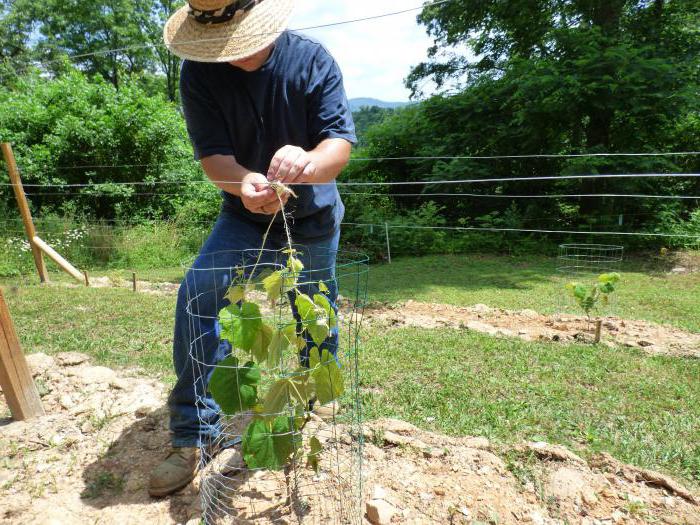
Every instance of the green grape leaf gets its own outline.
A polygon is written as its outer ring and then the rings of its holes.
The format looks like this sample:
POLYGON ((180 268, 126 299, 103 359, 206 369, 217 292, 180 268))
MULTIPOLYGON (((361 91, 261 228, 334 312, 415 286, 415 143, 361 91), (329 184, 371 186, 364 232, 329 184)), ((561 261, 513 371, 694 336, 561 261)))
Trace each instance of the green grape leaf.
POLYGON ((329 327, 322 310, 305 294, 299 294, 296 298, 295 303, 304 328, 310 334, 312 339, 317 345, 321 345, 329 335, 329 327))
POLYGON ((318 475, 319 469, 319 457, 324 448, 316 436, 312 436, 309 441, 310 451, 307 457, 307 463, 318 475))
POLYGON ((573 291, 574 297, 575 297, 580 300, 585 300, 586 297, 588 292, 587 288, 584 285, 576 283, 573 291))
POLYGON ((289 386, 287 381, 283 378, 275 382, 269 389, 263 402, 263 413, 267 419, 272 419, 280 415, 289 402, 289 386))
POLYGON ((268 297, 271 302, 276 302, 281 296, 284 284, 284 277, 281 270, 274 272, 263 280, 263 285, 268 297))
POLYGON ((598 282, 604 284, 608 283, 613 284, 617 283, 621 278, 620 274, 615 272, 611 272, 613 273, 608 273, 602 274, 598 276, 598 282))
POLYGON ((242 451, 244 460, 249 469, 282 470, 290 458, 300 446, 300 440, 297 429, 293 428, 289 417, 281 416, 272 421, 268 421, 262 418, 254 418, 247 428, 242 441, 242 451))
POLYGON ((219 322, 221 329, 221 338, 229 341, 232 346, 247 351, 251 350, 263 325, 260 312, 258 305, 249 302, 245 302, 239 307, 234 304, 228 306, 221 310, 219 314, 219 322))
POLYGON ((323 295, 319 294, 314 294, 314 302, 317 306, 323 310, 326 316, 328 323, 330 329, 337 327, 337 318, 336 313, 327 297, 323 295))
POLYGON ((344 382, 342 373, 338 364, 333 356, 325 348, 319 356, 319 349, 315 347, 310 352, 311 375, 314 381, 316 396, 321 404, 326 404, 338 398, 344 391, 344 382))
POLYGON ((233 341, 234 337, 234 319, 238 318, 240 314, 240 310, 239 306, 235 304, 224 307, 219 313, 218 318, 221 334, 220 332, 220 337, 222 340, 233 341))
POLYGON ((251 349, 252 355, 259 364, 262 364, 267 361, 268 355, 268 350, 273 334, 273 329, 264 323, 261 328, 257 333, 254 339, 251 349))
POLYGON ((326 284, 322 281, 320 282, 319 283, 319 291, 324 294, 325 294, 329 293, 329 289, 326 284))
POLYGON ((291 272, 297 275, 302 272, 304 268, 304 264, 298 259, 290 255, 290 256, 287 262, 287 266, 291 272))
POLYGON ((297 339, 296 329, 294 325, 288 325, 282 329, 273 331, 271 342, 268 348, 267 362, 268 368, 274 368, 280 366, 283 354, 292 344, 296 345, 297 339))
POLYGON ((608 294, 612 293, 616 290, 615 289, 614 285, 610 282, 604 282, 606 283, 598 284, 600 292, 604 294, 608 294))
POLYGON ((218 364, 211 377, 209 384, 209 392, 225 414, 232 415, 253 408, 257 402, 257 386, 261 379, 260 369, 252 361, 247 363, 243 367, 239 367, 239 360, 233 356, 229 356, 218 364))
POLYGON ((291 375, 280 379, 271 386, 266 395, 263 403, 265 416, 271 418, 278 416, 291 402, 295 402, 303 407, 307 407, 310 396, 309 381, 309 369, 300 368, 291 375))
POLYGON ((313 370, 319 367, 321 363, 321 359, 318 347, 313 347, 309 353, 309 369, 313 370))
POLYGON ((245 286, 239 285, 232 285, 229 289, 225 297, 225 298, 229 300, 231 304, 235 304, 241 301, 245 300, 246 290, 245 286))

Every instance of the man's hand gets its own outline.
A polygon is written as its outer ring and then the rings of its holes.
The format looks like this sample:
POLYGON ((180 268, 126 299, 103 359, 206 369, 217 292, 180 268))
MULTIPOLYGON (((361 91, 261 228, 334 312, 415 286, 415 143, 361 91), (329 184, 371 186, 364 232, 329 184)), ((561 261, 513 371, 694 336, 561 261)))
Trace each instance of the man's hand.
POLYGON ((271 162, 267 175, 268 180, 272 181, 275 180, 285 184, 289 184, 309 182, 316 175, 317 169, 310 153, 299 147, 295 146, 287 145, 278 150, 271 162))
POLYGON ((271 215, 279 211, 281 206, 280 199, 285 205, 288 198, 288 194, 284 193, 278 198, 277 193, 270 186, 268 179, 263 175, 259 173, 249 173, 243 179, 241 183, 241 199, 246 209, 253 213, 271 215))

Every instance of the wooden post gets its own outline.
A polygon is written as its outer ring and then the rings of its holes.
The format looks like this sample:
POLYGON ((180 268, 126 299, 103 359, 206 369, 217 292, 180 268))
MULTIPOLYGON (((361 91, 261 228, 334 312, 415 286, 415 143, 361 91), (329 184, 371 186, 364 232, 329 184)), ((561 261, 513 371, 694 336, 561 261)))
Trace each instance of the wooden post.
POLYGON ((25 357, 21 350, 11 318, 1 290, 0 291, 0 386, 6 399, 13 418, 17 420, 23 420, 44 415, 44 410, 25 357))
POLYGON ((58 266, 75 279, 80 282, 84 282, 84 275, 59 254, 44 241, 37 236, 34 236, 33 240, 34 244, 38 246, 43 253, 44 253, 55 262, 58 266))
POLYGON ((36 234, 31 214, 11 146, 7 143, 1 143, 0 147, 6 162, 9 175, 21 215, 26 233, 28 239, 32 250, 37 269, 41 282, 49 282, 49 278, 41 251, 34 241, 36 234))
POLYGON ((137 290, 137 281, 136 272, 132 272, 132 276, 133 292, 136 292, 137 290))
POLYGON ((387 252, 388 262, 390 265, 392 261, 391 258, 391 249, 390 244, 389 227, 388 223, 385 222, 385 230, 386 238, 387 252))
POLYGON ((595 333, 595 337, 594 341, 597 345, 601 340, 602 324, 602 320, 598 319, 597 321, 596 319, 595 333))
POLYGON ((88 287, 90 286, 89 282, 89 278, 88 271, 86 270, 82 273, 84 273, 85 282, 85 286, 88 287))

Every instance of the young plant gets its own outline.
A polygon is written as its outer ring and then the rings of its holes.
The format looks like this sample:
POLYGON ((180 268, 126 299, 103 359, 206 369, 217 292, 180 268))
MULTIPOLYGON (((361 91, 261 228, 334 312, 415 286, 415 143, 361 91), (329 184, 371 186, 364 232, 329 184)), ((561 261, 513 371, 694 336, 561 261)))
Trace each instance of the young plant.
MULTIPOLYGON (((253 417, 243 433, 242 456, 249 469, 282 470, 302 447, 302 432, 311 401, 327 404, 338 398, 344 391, 343 377, 335 356, 321 346, 337 326, 337 316, 327 296, 328 288, 323 282, 304 283, 306 288, 319 289, 312 297, 299 291, 298 278, 305 266, 296 256, 296 252, 289 248, 286 266, 266 276, 258 283, 252 283, 252 275, 246 281, 242 271, 238 271, 236 280, 226 294, 231 303, 219 312, 220 338, 229 342, 232 348, 231 354, 218 364, 213 373, 209 385, 209 391, 224 413, 229 416, 249 411, 253 417), (262 288, 273 305, 281 304, 288 297, 294 304, 300 323, 293 319, 274 327, 262 320, 261 309, 250 292, 258 287, 262 288), (299 365, 287 370, 284 365, 286 354, 293 353, 295 360, 299 361, 299 352, 309 345, 307 341, 313 342, 309 351, 308 367, 299 365), (263 377, 273 377, 273 381, 263 382, 263 377)), ((308 463, 313 469, 318 469, 319 441, 315 436, 310 438, 308 463)))
POLYGON ((587 285, 577 282, 571 282, 566 285, 567 289, 587 316, 589 323, 591 320, 591 313, 596 310, 601 302, 606 306, 609 302, 609 297, 615 290, 615 286, 620 279, 619 273, 606 273, 598 276, 597 282, 592 285, 587 285))
MULTIPOLYGON (((597 282, 590 286, 585 285, 577 282, 571 282, 566 285, 567 289, 574 298, 586 315, 590 326, 591 320, 591 312, 595 310, 601 302, 606 305, 609 303, 609 296, 615 291, 615 287, 620 278, 619 273, 606 273, 598 276, 597 282)), ((602 326, 602 322, 599 318, 596 322, 595 330, 594 343, 599 343, 601 339, 602 326)))

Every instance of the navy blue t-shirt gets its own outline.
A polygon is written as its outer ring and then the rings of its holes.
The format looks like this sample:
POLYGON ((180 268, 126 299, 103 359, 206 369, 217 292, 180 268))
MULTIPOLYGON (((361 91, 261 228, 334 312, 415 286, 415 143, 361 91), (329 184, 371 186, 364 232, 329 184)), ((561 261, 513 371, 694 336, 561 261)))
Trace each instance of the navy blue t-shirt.
MULTIPOLYGON (((258 71, 246 72, 227 63, 204 63, 185 60, 182 67, 180 89, 186 123, 196 159, 218 154, 235 156, 238 163, 248 169, 265 174, 275 153, 284 145, 294 145, 310 151, 327 138, 340 138, 356 143, 354 125, 344 89, 339 67, 327 50, 319 43, 303 35, 287 31, 278 38, 267 62, 258 71)), ((344 207, 334 183, 329 185, 294 184, 297 199, 290 198, 285 208, 291 214, 293 235, 298 240, 327 237, 338 227, 344 214, 344 207)), ((248 212, 238 197, 224 192, 224 206, 253 221, 269 224, 270 216, 248 212)))

